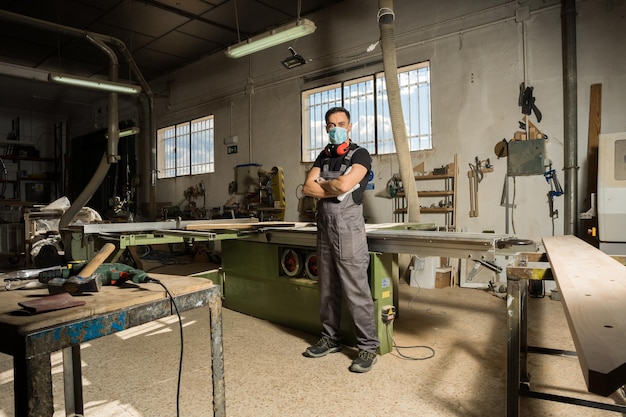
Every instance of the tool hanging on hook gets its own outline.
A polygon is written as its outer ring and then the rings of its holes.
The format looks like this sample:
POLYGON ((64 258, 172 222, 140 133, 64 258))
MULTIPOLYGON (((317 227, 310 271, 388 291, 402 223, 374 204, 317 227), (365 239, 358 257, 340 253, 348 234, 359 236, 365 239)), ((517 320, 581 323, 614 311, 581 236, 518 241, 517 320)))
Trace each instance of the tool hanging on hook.
POLYGON ((558 210, 554 210, 554 197, 559 197, 557 196, 563 195, 563 191, 557 177, 556 170, 552 169, 552 165, 550 162, 549 169, 543 174, 546 180, 550 185, 550 190, 547 194, 548 198, 550 218, 554 219, 558 218, 558 210))
POLYGON ((478 217, 478 184, 482 181, 485 172, 492 172, 493 168, 489 159, 482 161, 476 155, 474 164, 469 163, 470 170, 468 172, 470 199, 470 206, 469 217, 478 217))
POLYGON ((534 112, 537 122, 541 122, 542 118, 542 114, 538 108, 535 103, 536 99, 533 95, 534 86, 527 86, 523 81, 519 87, 520 89, 518 101, 518 105, 522 108, 522 113, 526 115, 530 115, 534 112))

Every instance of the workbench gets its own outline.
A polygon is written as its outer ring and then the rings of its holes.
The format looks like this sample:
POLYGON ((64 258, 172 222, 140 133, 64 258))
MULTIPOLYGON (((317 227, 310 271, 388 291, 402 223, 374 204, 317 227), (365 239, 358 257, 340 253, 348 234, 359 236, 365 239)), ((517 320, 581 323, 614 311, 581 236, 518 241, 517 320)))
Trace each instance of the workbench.
MULTIPOLYGON (((62 350, 63 362, 66 415, 83 414, 83 404, 80 351, 81 343, 175 314, 176 310, 163 287, 156 283, 119 286, 103 286, 100 292, 82 296, 85 305, 33 315, 22 315, 17 303, 48 295, 47 289, 8 291, 0 292, 0 351, 13 356, 15 415, 19 417, 51 416, 54 412, 50 354, 62 350)), ((221 293, 219 288, 208 279, 158 274, 151 274, 152 278, 158 279, 170 292, 179 312, 208 305, 211 340, 213 399, 213 416, 225 416, 225 397, 221 313, 221 293)))
POLYGON ((626 266, 575 236, 567 235, 543 238, 545 253, 520 253, 512 264, 507 267, 507 324, 508 329, 507 362, 507 417, 516 417, 520 415, 520 397, 523 396, 624 413, 626 406, 557 395, 531 390, 527 359, 529 353, 534 353, 577 356, 589 392, 607 397, 626 383, 626 322, 623 318, 626 314, 626 266), (572 352, 528 345, 527 331, 528 299, 528 280, 555 279, 576 350, 572 352))

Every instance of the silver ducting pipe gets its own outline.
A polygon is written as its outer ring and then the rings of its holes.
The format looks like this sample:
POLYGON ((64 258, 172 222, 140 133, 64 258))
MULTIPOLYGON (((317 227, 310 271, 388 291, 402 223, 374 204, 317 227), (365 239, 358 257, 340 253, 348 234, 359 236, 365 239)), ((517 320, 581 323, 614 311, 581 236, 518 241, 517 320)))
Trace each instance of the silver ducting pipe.
MULTIPOLYGON (((109 163, 117 163, 120 158, 118 154, 119 136, 119 101, 117 93, 109 93, 108 130, 107 134, 108 139, 107 144, 106 155, 109 163)), ((104 42, 87 34, 86 39, 101 49, 109 57, 109 80, 115 82, 119 80, 119 64, 117 56, 112 49, 107 46, 104 42)))
POLYGON ((394 23, 393 0, 379 0, 378 20, 381 37, 381 46, 389 107, 393 134, 399 165, 400 174, 403 181, 407 204, 407 222, 412 223, 419 222, 420 214, 420 209, 408 142, 405 123, 402 110, 397 68, 397 64, 394 33, 394 23))
POLYGON ((144 116, 141 120, 140 139, 138 154, 144 155, 149 162, 149 165, 140 167, 140 176, 143 180, 143 187, 140 187, 142 199, 140 200, 148 202, 148 211, 146 214, 149 219, 155 219, 157 214, 156 211, 156 195, 157 161, 156 151, 157 147, 156 140, 156 121, 154 117, 154 94, 133 59, 125 44, 121 40, 111 37, 106 37, 106 41, 115 45, 126 60, 131 69, 138 80, 145 94, 141 96, 142 111, 144 116))
POLYGON ((561 0, 562 7, 561 16, 563 76, 564 132, 564 222, 564 235, 576 235, 578 231, 578 159, 577 150, 578 146, 577 133, 577 70, 576 47, 576 9, 575 0, 561 0))
MULTIPOLYGON (((109 93, 108 129, 108 134, 107 149, 98 168, 87 185, 73 202, 69 209, 65 211, 61 217, 59 224, 59 230, 67 228, 74 218, 88 202, 106 177, 111 163, 116 163, 119 159, 119 155, 117 154, 119 141, 119 102, 117 93, 109 93)), ((119 66, 116 54, 107 46, 103 42, 88 35, 85 38, 97 46, 108 55, 110 64, 109 67, 109 79, 114 82, 118 80, 119 66)))

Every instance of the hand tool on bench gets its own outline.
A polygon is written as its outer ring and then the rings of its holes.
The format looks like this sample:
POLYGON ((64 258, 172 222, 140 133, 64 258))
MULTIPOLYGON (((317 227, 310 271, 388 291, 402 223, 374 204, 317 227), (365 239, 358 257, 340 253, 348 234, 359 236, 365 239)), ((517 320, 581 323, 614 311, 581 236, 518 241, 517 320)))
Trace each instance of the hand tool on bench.
POLYGON ((102 280, 100 275, 94 273, 97 269, 109 256, 115 250, 115 246, 111 243, 106 243, 84 267, 80 271, 78 275, 72 276, 66 279, 62 278, 54 278, 48 281, 48 289, 50 294, 55 294, 63 292, 67 292, 73 295, 78 295, 84 292, 98 292, 102 285, 102 280))

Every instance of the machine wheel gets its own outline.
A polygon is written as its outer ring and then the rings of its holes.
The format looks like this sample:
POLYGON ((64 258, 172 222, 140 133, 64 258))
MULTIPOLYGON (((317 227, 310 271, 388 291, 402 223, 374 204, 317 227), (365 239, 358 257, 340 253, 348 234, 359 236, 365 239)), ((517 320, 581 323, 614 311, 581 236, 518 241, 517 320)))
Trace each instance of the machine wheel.
POLYGON ((310 252, 307 256, 305 262, 305 269, 307 277, 313 280, 318 280, 317 252, 310 252))
POLYGON ((281 257, 281 266, 283 271, 286 275, 290 277, 294 277, 298 276, 302 273, 303 267, 302 257, 298 252, 293 249, 285 249, 281 257))

